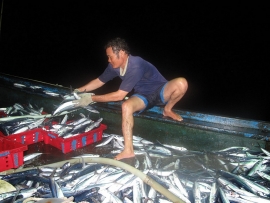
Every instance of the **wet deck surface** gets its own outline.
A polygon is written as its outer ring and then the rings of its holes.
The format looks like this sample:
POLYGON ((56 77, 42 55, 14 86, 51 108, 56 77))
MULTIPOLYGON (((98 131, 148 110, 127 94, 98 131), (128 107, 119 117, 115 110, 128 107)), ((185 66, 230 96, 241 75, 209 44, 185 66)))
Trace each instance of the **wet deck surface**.
POLYGON ((39 156, 33 161, 28 164, 26 163, 24 167, 38 166, 45 165, 57 162, 66 160, 71 159, 74 157, 79 156, 85 154, 97 154, 100 156, 110 158, 108 157, 113 157, 109 155, 111 149, 112 151, 112 147, 109 146, 101 148, 95 148, 96 143, 91 144, 84 147, 71 152, 65 154, 59 149, 51 145, 47 144, 43 142, 39 142, 35 144, 28 145, 28 150, 24 152, 24 155, 27 155, 35 153, 43 153, 39 156))

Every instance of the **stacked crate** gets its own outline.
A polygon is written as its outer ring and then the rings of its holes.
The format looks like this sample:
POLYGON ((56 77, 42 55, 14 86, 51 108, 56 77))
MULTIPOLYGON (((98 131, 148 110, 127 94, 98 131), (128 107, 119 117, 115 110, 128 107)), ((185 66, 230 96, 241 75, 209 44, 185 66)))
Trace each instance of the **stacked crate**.
MULTIPOLYGON (((0 146, 0 172, 13 168, 19 168, 23 163, 23 151, 28 150, 28 145, 43 141, 46 144, 52 145, 62 151, 62 153, 67 153, 86 146, 99 141, 102 140, 102 135, 104 130, 107 129, 107 126, 101 123, 98 127, 90 131, 83 133, 77 135, 69 138, 63 139, 65 138, 60 137, 55 133, 48 131, 48 126, 36 128, 23 132, 6 136, 0 130, 0 140, 2 144, 0 146)), ((0 118, 6 117, 5 113, 0 111, 0 118)))

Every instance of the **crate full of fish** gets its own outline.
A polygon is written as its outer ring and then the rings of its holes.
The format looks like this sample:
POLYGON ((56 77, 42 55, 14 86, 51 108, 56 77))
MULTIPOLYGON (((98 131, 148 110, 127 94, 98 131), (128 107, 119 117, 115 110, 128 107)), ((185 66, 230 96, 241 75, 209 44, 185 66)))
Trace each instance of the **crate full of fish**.
POLYGON ((0 128, 1 126, 0 133, 1 131, 0 135, 3 137, 7 137, 6 138, 26 145, 33 144, 38 142, 43 141, 43 136, 44 132, 42 127, 41 127, 43 122, 46 118, 40 118, 36 119, 32 118, 28 118, 22 117, 24 118, 15 118, 4 122, 0 122, 0 128))
POLYGON ((33 144, 38 142, 43 141, 44 130, 41 128, 36 128, 31 130, 30 130, 16 134, 14 134, 6 136, 7 139, 12 140, 18 142, 22 144, 28 145, 33 144))
POLYGON ((24 145, 20 143, 10 140, 4 137, 0 137, 0 143, 1 141, 0 150, 0 172, 3 171, 14 168, 17 168, 23 165, 23 159, 24 157, 23 152, 27 150, 28 149, 27 145, 24 145))
POLYGON ((49 144, 59 149, 64 153, 67 153, 83 147, 102 140, 102 135, 104 130, 107 129, 107 125, 101 124, 102 118, 96 121, 92 121, 86 118, 84 119, 80 119, 80 122, 78 121, 69 122, 68 124, 55 124, 51 126, 46 126, 44 129, 45 134, 44 135, 44 143, 49 144))

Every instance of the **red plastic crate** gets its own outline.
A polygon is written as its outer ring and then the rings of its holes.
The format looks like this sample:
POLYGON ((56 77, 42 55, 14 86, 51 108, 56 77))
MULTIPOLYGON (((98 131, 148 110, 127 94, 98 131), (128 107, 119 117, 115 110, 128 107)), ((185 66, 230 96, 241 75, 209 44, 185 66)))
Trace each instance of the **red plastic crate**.
POLYGON ((49 144, 61 150, 62 150, 63 153, 67 153, 83 147, 98 141, 102 140, 102 138, 103 130, 107 129, 107 126, 103 124, 99 124, 101 125, 97 128, 88 132, 80 134, 76 136, 64 139, 65 138, 60 137, 55 133, 48 131, 43 131, 45 132, 44 137, 44 142, 45 144, 49 144))
POLYGON ((0 118, 7 117, 7 115, 4 111, 0 111, 0 118))
POLYGON ((25 152, 28 148, 27 145, 24 145, 20 143, 13 141, 3 137, 0 137, 0 143, 1 141, 0 148, 0 172, 3 171, 8 170, 12 168, 16 168, 20 167, 23 163, 23 157, 24 159, 23 152, 24 150, 25 152))
POLYGON ((4 135, 6 138, 20 143, 23 144, 30 145, 28 144, 33 144, 38 142, 43 141, 44 131, 42 128, 36 128, 34 129, 19 133, 6 136, 4 135))

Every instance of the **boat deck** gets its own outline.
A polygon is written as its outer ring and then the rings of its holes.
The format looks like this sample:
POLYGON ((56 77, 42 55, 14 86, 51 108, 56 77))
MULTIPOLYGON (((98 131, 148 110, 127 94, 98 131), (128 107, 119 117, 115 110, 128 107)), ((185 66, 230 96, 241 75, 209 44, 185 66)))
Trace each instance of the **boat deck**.
MULTIPOLYGON (((232 141, 234 146, 244 146, 253 149, 264 148, 268 148, 270 132, 270 123, 264 121, 250 120, 239 118, 234 118, 175 109, 173 110, 182 116, 184 120, 180 122, 168 118, 164 118, 162 114, 163 108, 157 106, 140 114, 135 114, 134 117, 135 118, 134 135, 142 136, 152 141, 159 141, 163 143, 174 144, 194 150, 217 150, 223 148, 232 146, 232 141)), ((63 99, 61 96, 68 94, 72 91, 68 88, 43 82, 4 74, 0 74, 0 90, 1 94, 0 101, 1 107, 6 107, 15 103, 23 103, 27 102, 36 104, 43 107, 47 113, 51 113, 60 103, 63 99), (55 95, 44 94, 44 91, 54 93, 55 95), (23 85, 23 87, 16 87, 14 83, 23 85), (41 89, 33 89, 32 86, 37 86, 41 89)), ((106 133, 122 134, 121 129, 121 102, 109 102, 107 103, 96 103, 92 105, 101 113, 93 116, 103 117, 103 123, 108 126, 106 133)))

